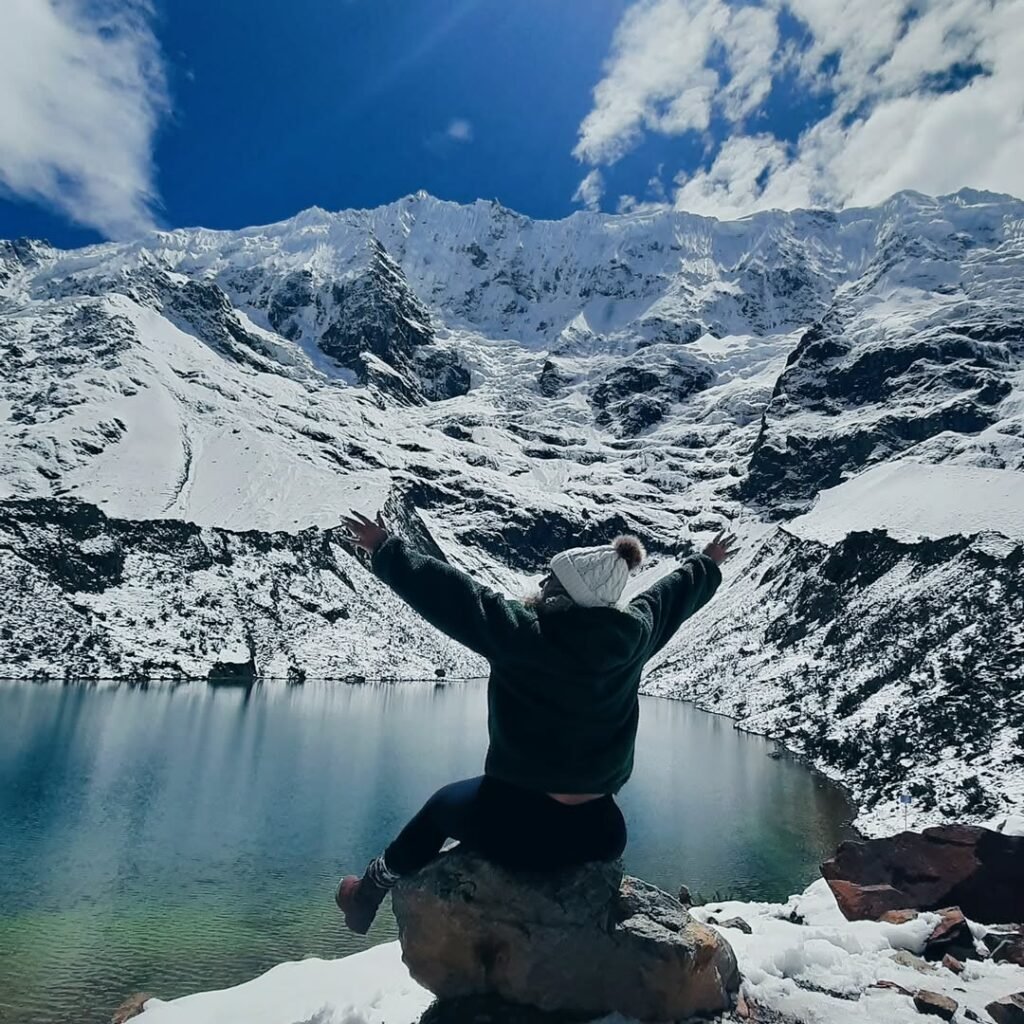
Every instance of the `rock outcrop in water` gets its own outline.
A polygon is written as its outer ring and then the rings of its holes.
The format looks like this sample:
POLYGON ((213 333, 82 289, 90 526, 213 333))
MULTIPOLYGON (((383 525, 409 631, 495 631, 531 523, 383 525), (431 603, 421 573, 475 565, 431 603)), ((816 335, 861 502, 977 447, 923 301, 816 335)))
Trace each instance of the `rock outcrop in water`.
POLYGON ((545 876, 516 876, 471 855, 454 851, 395 888, 393 903, 405 962, 414 978, 438 997, 438 1014, 449 1004, 485 999, 586 1019, 614 1012, 639 1020, 664 1021, 718 1013, 730 1008, 739 984, 737 962, 731 947, 719 933, 691 918, 676 899, 641 880, 624 875, 619 864, 590 864, 581 868, 545 876))

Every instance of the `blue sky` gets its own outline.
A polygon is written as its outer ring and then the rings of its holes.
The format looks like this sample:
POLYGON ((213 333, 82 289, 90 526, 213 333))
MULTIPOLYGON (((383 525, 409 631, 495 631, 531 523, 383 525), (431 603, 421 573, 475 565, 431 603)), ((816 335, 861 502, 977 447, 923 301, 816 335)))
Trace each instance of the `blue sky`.
MULTIPOLYGON (((587 17, 580 17, 581 5, 550 0, 478 0, 448 3, 371 0, 343 2, 336 0, 174 0, 161 5, 153 26, 166 60, 173 112, 160 127, 154 150, 159 223, 235 227, 281 219, 314 204, 330 209, 379 205, 422 188, 438 196, 465 202, 484 196, 537 216, 558 217, 573 211, 572 197, 582 174, 571 150, 625 2, 593 3, 587 17), (468 125, 468 138, 450 138, 448 130, 460 121, 468 125)), ((77 234, 39 205, 0 204, 0 235, 45 233, 61 243, 77 234)))
POLYGON ((281 219, 313 204, 332 209, 378 205, 420 189, 461 202, 491 198, 536 217, 562 217, 583 205, 611 212, 656 203, 729 217, 767 206, 824 205, 877 201, 901 187, 940 193, 966 185, 1024 192, 1024 116, 1017 46, 1024 43, 1023 0, 877 1, 853 17, 843 0, 394 0, 157 0, 5 0, 0 19, 0 83, 9 111, 0 114, 0 237, 43 236, 62 246, 137 234, 153 226, 238 227, 281 219))

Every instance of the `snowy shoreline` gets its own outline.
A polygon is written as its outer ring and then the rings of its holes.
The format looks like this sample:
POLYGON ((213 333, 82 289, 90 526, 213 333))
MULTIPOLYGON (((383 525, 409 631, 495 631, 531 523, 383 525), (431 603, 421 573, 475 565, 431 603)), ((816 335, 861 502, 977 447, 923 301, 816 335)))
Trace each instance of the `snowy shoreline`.
MULTIPOLYGON (((722 929, 737 954, 743 978, 741 993, 746 1003, 799 1022, 826 1021, 830 1024, 915 1024, 921 1020, 910 993, 925 990, 954 999, 959 1006, 958 1020, 967 1009, 980 1016, 988 1003, 1024 989, 1024 968, 1007 963, 968 961, 962 973, 918 959, 927 939, 940 920, 940 915, 928 912, 905 924, 845 921, 823 879, 784 903, 723 901, 692 910, 697 920, 742 918, 751 928, 750 936, 735 928, 722 929)), ((412 980, 402 962, 397 941, 334 961, 314 959, 280 964, 263 975, 234 988, 191 995, 171 1001, 149 1000, 139 1020, 144 1024, 219 1024, 232 1020, 263 1024, 415 1024, 433 997, 412 980)), ((615 1013, 601 1019, 601 1024, 632 1024, 615 1013)), ((972 924, 974 938, 979 941, 988 929, 972 924)))

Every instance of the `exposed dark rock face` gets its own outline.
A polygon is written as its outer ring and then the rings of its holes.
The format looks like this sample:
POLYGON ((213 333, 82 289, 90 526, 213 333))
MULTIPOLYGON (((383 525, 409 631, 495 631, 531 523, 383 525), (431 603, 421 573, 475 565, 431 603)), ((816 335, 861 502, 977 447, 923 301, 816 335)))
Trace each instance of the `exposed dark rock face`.
POLYGON ((470 375, 454 352, 434 346, 433 316, 410 287, 403 270, 376 237, 368 239, 364 264, 338 279, 319 278, 309 269, 301 269, 265 282, 233 279, 233 284, 266 309, 267 318, 274 330, 289 340, 311 343, 342 367, 353 372, 360 383, 369 384, 391 399, 407 404, 446 400, 469 392, 470 375))
POLYGON ((813 267, 797 241, 786 241, 769 254, 762 254, 744 261, 738 269, 736 302, 742 315, 754 318, 764 330, 791 328, 805 322, 794 316, 795 311, 824 313, 833 298, 833 287, 827 276, 813 267))
MULTIPOLYGON (((249 659, 244 661, 217 661, 211 667, 207 676, 207 680, 211 685, 232 686, 252 686, 258 679, 254 658, 251 652, 249 659)), ((294 667, 289 667, 293 670, 289 674, 289 679, 294 674, 301 674, 301 670, 294 667)))
POLYGON ((211 281, 189 280, 182 283, 164 275, 156 275, 150 280, 155 298, 165 316, 187 333, 192 334, 228 358, 264 372, 282 373, 283 369, 274 358, 269 346, 256 334, 244 326, 228 297, 217 284, 211 281))
POLYGON ((109 313, 92 302, 49 317, 34 330, 30 339, 31 348, 0 331, 0 381, 11 407, 9 418, 17 424, 28 426, 54 421, 87 401, 72 381, 83 372, 108 372, 117 368, 122 357, 137 341, 134 326, 127 318, 109 313))
POLYGON ((707 387, 714 380, 714 373, 708 366, 678 356, 657 358, 653 349, 641 350, 641 358, 632 360, 605 375, 591 391, 590 400, 595 410, 595 419, 598 424, 616 429, 620 436, 634 437, 661 421, 674 404, 684 401, 695 393, 707 387))
POLYGON ((992 1002, 985 1007, 986 1011, 996 1024, 1024 1024, 1024 992, 1013 994, 992 1002))
MULTIPOLYGON (((458 541, 469 548, 483 551, 525 574, 534 574, 543 570, 554 554, 569 547, 606 544, 617 535, 627 532, 636 533, 650 553, 667 553, 669 549, 644 523, 626 519, 619 511, 611 509, 605 514, 597 515, 585 510, 579 514, 553 509, 539 517, 527 510, 511 508, 483 492, 464 485, 452 489, 418 481, 408 481, 400 484, 388 502, 387 509, 420 509, 450 513, 456 510, 472 512, 471 524, 457 531, 458 541)), ((428 551, 435 551, 434 541, 422 536, 422 525, 413 524, 403 530, 428 551)), ((392 521, 403 524, 407 513, 400 513, 392 521)), ((455 436, 462 434, 453 426, 455 436)))
POLYGON ((306 269, 291 272, 281 278, 280 282, 272 286, 267 297, 267 317, 274 330, 284 337, 294 341, 301 336, 302 330, 297 316, 304 310, 314 305, 316 301, 316 288, 312 271, 306 269))
POLYGON ((681 321, 657 315, 643 317, 638 326, 641 336, 640 347, 646 347, 653 344, 687 345, 697 341, 704 333, 710 333, 703 323, 691 321, 681 321))
MULTIPOLYGON (((953 825, 926 829, 921 833, 905 832, 891 838, 844 842, 833 859, 822 865, 822 873, 829 884, 845 917, 852 920, 873 920, 898 907, 932 910, 956 906, 971 920, 991 924, 1024 919, 1024 837, 1013 837, 979 827, 953 825)), ((950 930, 958 922, 950 921, 950 930)))
POLYGON ((538 388, 541 394, 548 398, 556 397, 572 379, 560 369, 554 362, 549 359, 544 362, 538 378, 538 388))
POLYGON ((948 959, 959 961, 978 958, 978 954, 971 930, 964 913, 957 907, 948 907, 941 910, 941 920, 926 941, 923 955, 928 962, 944 962, 948 959))
POLYGON ((424 397, 431 401, 440 401, 457 397, 469 393, 471 382, 470 372, 459 362, 457 355, 449 351, 432 347, 420 349, 416 355, 415 369, 424 397))
POLYGON ((26 268, 37 265, 41 256, 45 256, 48 252, 52 252, 47 243, 22 237, 12 241, 0 240, 0 287, 6 285, 16 273, 26 268))
POLYGON ((493 998, 550 1012, 592 1017, 615 1012, 640 1020, 665 1021, 718 1013, 731 1007, 740 981, 734 954, 722 935, 694 921, 674 898, 638 879, 623 877, 620 864, 594 864, 550 875, 514 876, 470 854, 456 852, 442 856, 418 874, 400 882, 392 897, 405 962, 414 978, 438 996, 440 1003, 476 997, 493 998))
POLYGON ((999 318, 978 308, 970 318, 958 315, 957 319, 865 344, 856 333, 861 323, 840 307, 804 335, 775 386, 739 494, 778 516, 805 509, 819 490, 839 484, 844 477, 943 434, 973 435, 1000 420, 999 404, 1012 392, 1012 380, 1024 363, 1024 322, 999 318))
POLYGON ((947 1021, 954 1019, 959 1008, 958 1003, 948 996, 922 989, 917 992, 913 998, 915 1007, 921 1015, 934 1016, 947 1021))
POLYGON ((430 344, 433 339, 429 313, 412 293, 401 270, 378 241, 371 239, 369 265, 365 272, 352 278, 333 283, 330 292, 331 305, 325 316, 330 320, 318 339, 319 348, 338 362, 360 374, 364 373, 361 355, 369 353, 396 368, 406 366, 418 346, 430 344))
POLYGON ((999 963, 1010 963, 1024 968, 1024 925, 1018 924, 1007 929, 994 929, 987 934, 984 940, 990 951, 993 961, 999 963))

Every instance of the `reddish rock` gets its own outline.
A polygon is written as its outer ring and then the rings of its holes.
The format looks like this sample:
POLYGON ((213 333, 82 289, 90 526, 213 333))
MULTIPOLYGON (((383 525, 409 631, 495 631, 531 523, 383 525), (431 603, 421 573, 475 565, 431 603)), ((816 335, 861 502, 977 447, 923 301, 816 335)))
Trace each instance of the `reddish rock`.
POLYGON ((985 1009, 997 1024, 1024 1024, 1024 991, 1004 997, 987 1005, 985 1009))
POLYGON ((879 919, 885 912, 905 909, 932 910, 957 905, 969 919, 991 924, 1024 919, 1024 836, 1012 836, 975 826, 952 825, 926 829, 922 833, 906 832, 890 838, 842 843, 833 859, 822 865, 822 873, 830 886, 844 915, 850 920, 879 919))
POLYGON ((963 958, 977 958, 978 955, 970 928, 961 910, 954 907, 940 911, 942 918, 926 941, 923 954, 926 960, 938 961, 948 954, 963 958))
POLYGON ((942 959, 942 966, 954 973, 960 975, 964 969, 964 964, 959 960, 949 954, 945 954, 942 959))
POLYGON ((882 980, 873 983, 871 987, 881 989, 895 991, 901 994, 912 998, 915 992, 897 983, 889 980, 882 980))
POLYGON ((914 997, 914 1004, 919 1013, 940 1017, 944 1020, 952 1020, 958 1009, 958 1002, 944 995, 921 989, 914 997))
POLYGON ((929 937, 928 942, 937 942, 942 941, 960 930, 966 923, 966 919, 959 907, 948 907, 940 910, 941 920, 929 937))
MULTIPOLYGON (((863 885, 836 878, 832 879, 825 876, 843 914, 850 920, 878 920, 885 914, 906 906, 906 895, 889 884, 863 885)), ((824 874, 825 864, 822 869, 824 874)))

